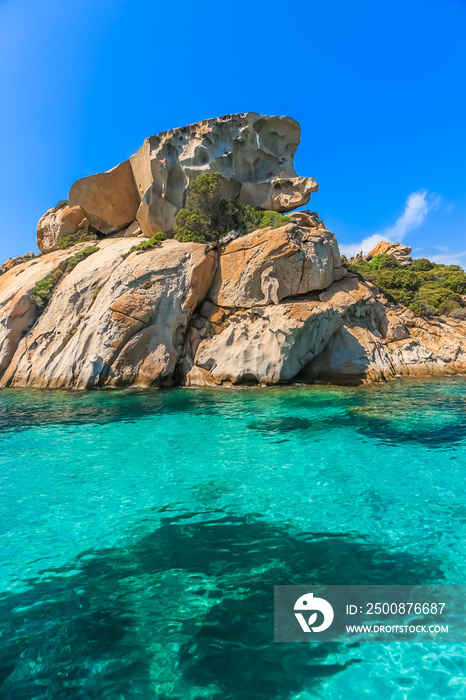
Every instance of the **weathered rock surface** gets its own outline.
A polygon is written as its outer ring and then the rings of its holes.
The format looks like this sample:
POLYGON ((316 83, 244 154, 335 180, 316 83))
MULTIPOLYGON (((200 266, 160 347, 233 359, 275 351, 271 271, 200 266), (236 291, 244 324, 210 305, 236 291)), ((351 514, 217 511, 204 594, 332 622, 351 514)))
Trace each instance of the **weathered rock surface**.
POLYGON ((9 368, 15 368, 15 363, 11 364, 13 356, 20 340, 29 332, 39 315, 39 311, 30 296, 35 284, 61 265, 66 258, 66 254, 60 251, 43 257, 38 260, 30 260, 13 267, 0 276, 0 376, 9 368))
POLYGON ((377 381, 400 375, 430 375, 466 372, 466 322, 445 316, 429 320, 417 318, 406 308, 389 304, 373 285, 362 282, 343 268, 334 234, 327 230, 314 212, 297 212, 284 227, 259 230, 216 247, 168 240, 152 249, 125 255, 141 240, 127 235, 140 230, 136 224, 97 243, 100 249, 67 271, 67 260, 89 244, 84 243, 35 258, 16 259, 0 277, 0 386, 86 388, 98 386, 146 386, 185 383, 189 385, 274 384, 293 380, 357 383, 377 381), (63 272, 44 311, 39 311, 31 296, 35 284, 58 268, 63 272))
POLYGON ((194 367, 187 373, 186 381, 188 385, 199 385, 230 383, 235 384, 276 384, 291 380, 324 348, 341 324, 341 316, 335 309, 317 302, 308 301, 267 307, 263 309, 256 309, 230 317, 228 324, 219 334, 200 342, 196 351, 194 367))
POLYGON ((399 243, 395 243, 388 241, 380 241, 366 256, 361 252, 355 257, 349 258, 348 262, 354 264, 361 260, 369 262, 377 255, 387 254, 396 258, 401 265, 407 265, 412 262, 412 258, 410 257, 411 247, 403 245, 399 243))
POLYGON ((399 243, 394 243, 387 241, 383 241, 378 243, 375 248, 364 258, 369 261, 377 255, 384 254, 391 255, 397 259, 402 265, 411 263, 413 258, 409 257, 412 250, 411 247, 403 245, 399 243))
POLYGON ((168 241, 151 250, 122 257, 138 241, 129 237, 101 241, 98 251, 81 262, 60 280, 47 307, 40 315, 30 296, 32 286, 61 264, 64 268, 69 257, 84 245, 45 256, 34 266, 28 263, 7 273, 0 278, 0 301, 2 308, 0 346, 3 372, 2 386, 68 387, 83 388, 137 384, 141 386, 170 383, 181 349, 187 324, 198 302, 205 297, 214 273, 215 253, 198 244, 179 244, 175 241, 168 241))
POLYGON ((126 227, 135 220, 139 205, 139 197, 131 166, 129 161, 124 161, 109 171, 80 179, 72 185, 69 195, 70 207, 79 206, 84 212, 94 228, 103 233, 110 233, 126 227))
POLYGON ((270 304, 277 304, 284 298, 302 295, 314 290, 323 290, 333 282, 345 276, 347 271, 342 265, 338 247, 334 234, 324 228, 307 228, 294 222, 277 229, 266 228, 238 238, 220 249, 220 259, 214 282, 209 296, 217 305, 230 308, 262 306, 270 304))
POLYGON ((24 255, 10 258, 3 263, 0 267, 0 276, 6 272, 17 265, 30 260, 34 259, 37 255, 32 251, 24 255))
POLYGON ((302 376, 308 380, 335 381, 339 383, 353 383, 379 381, 403 375, 414 376, 446 375, 466 372, 466 323, 446 316, 428 320, 414 317, 413 313, 404 307, 390 305, 373 285, 360 282, 353 276, 348 276, 345 280, 335 283, 319 297, 323 302, 340 310, 344 323, 319 356, 309 363, 302 376))
MULTIPOLYGON (((128 160, 121 163, 110 171, 89 176, 74 183, 69 194, 70 207, 79 206, 92 226, 101 233, 112 233, 127 226, 137 219, 145 235, 149 237, 159 231, 170 232, 174 229, 176 212, 186 205, 189 182, 205 171, 220 172, 228 182, 224 197, 236 197, 253 207, 284 212, 306 204, 319 187, 311 177, 297 177, 293 164, 294 155, 300 140, 300 125, 291 118, 245 113, 210 119, 184 127, 178 128, 147 138, 140 149, 128 160)), ((45 252, 52 250, 60 235, 54 230, 61 227, 61 221, 54 221, 48 212, 38 231, 39 248, 45 252)))
POLYGON ((37 229, 37 244, 40 251, 45 254, 56 250, 61 239, 76 233, 80 229, 89 229, 90 223, 83 210, 80 206, 63 206, 51 209, 46 212, 39 221, 37 229))

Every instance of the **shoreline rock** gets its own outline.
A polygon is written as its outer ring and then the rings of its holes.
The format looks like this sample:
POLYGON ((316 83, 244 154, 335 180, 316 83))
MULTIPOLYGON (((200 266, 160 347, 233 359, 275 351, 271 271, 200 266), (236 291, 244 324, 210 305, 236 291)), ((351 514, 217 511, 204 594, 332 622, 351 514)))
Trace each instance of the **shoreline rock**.
MULTIPOLYGON (((390 303, 375 286, 346 271, 336 238, 313 211, 289 212, 274 229, 269 226, 241 236, 236 230, 208 243, 180 243, 169 236, 178 210, 185 205, 189 183, 202 172, 219 172, 223 177, 221 198, 236 198, 252 207, 288 212, 307 203, 318 187, 312 178, 298 177, 292 164, 300 138, 300 125, 288 117, 265 116, 250 112, 210 119, 149 137, 135 155, 111 170, 79 180, 71 186, 69 199, 48 210, 38 223, 37 238, 42 255, 13 258, 0 267, 0 387, 22 387, 90 389, 94 387, 272 385, 294 381, 358 384, 382 381, 400 375, 418 376, 466 373, 466 319, 441 316, 428 319, 414 316, 407 308, 390 303), (161 231, 169 237, 161 243, 153 234, 161 231)), ((388 253, 402 265, 411 263, 409 246, 383 241, 365 259, 388 253)), ((455 310, 465 311, 459 297, 455 310)))
POLYGON ((363 282, 342 267, 336 239, 319 221, 305 213, 284 226, 259 230, 219 246, 167 240, 151 249, 131 251, 141 238, 120 236, 103 238, 87 257, 78 256, 89 245, 85 243, 20 262, 0 276, 0 387, 74 388, 185 385, 190 386, 273 385, 293 381, 359 384, 386 380, 399 375, 421 376, 466 373, 466 321, 443 317, 427 320, 416 317, 408 309, 390 304, 373 285, 363 282), (43 311, 33 301, 33 290, 57 270, 61 271, 43 311), (74 267, 67 261, 80 259, 74 267))

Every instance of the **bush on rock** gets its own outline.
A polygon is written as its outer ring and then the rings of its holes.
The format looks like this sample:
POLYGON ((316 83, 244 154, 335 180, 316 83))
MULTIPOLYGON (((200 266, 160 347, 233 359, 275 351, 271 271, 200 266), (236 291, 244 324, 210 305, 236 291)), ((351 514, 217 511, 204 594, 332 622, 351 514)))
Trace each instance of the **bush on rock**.
POLYGON ((94 246, 88 246, 74 255, 69 258, 67 262, 67 266, 66 269, 68 272, 72 270, 83 260, 99 250, 99 248, 94 246))
POLYGON ((166 239, 166 235, 162 232, 158 232, 148 239, 144 240, 140 243, 134 246, 126 253, 122 255, 123 259, 127 258, 130 254, 136 251, 142 251, 151 249, 155 247, 159 243, 160 243, 166 239))
POLYGON ((373 283, 391 302, 404 305, 411 309, 415 315, 430 317, 445 313, 459 319, 463 316, 462 312, 465 306, 465 301, 462 297, 466 292, 466 274, 460 266, 437 264, 425 258, 417 259, 406 265, 401 265, 393 256, 385 254, 375 255, 370 261, 360 260, 353 264, 347 264, 348 269, 363 279, 373 283))
POLYGON ((46 307, 51 296, 54 288, 63 275, 63 272, 58 268, 51 272, 44 278, 36 283, 31 293, 31 298, 41 312, 46 307))
POLYGON ((236 230, 242 235, 249 233, 259 228, 264 228, 268 226, 275 228, 289 223, 290 219, 275 211, 263 211, 257 210, 236 200, 222 198, 222 191, 225 180, 219 173, 206 172, 200 175, 190 184, 187 206, 179 211, 176 217, 175 239, 181 242, 196 242, 201 243, 217 240, 230 231, 236 230))

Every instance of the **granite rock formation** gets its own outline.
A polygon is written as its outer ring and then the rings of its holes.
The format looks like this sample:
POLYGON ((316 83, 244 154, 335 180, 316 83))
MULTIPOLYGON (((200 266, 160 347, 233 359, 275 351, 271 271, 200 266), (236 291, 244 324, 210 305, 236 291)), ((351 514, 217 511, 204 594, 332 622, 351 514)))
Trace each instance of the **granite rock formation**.
POLYGON ((410 264, 413 260, 410 256, 412 250, 411 247, 398 243, 394 243, 389 241, 380 241, 366 256, 361 252, 355 257, 349 258, 348 261, 350 264, 354 264, 362 260, 369 262, 376 256, 386 254, 394 257, 402 266, 410 264))
POLYGON ((62 206, 58 206, 47 211, 40 219, 37 228, 37 245, 40 251, 45 254, 57 250, 60 242, 63 238, 77 233, 79 229, 89 230, 90 223, 83 210, 80 206, 69 206, 65 201, 62 206))
POLYGON ((362 282, 341 266, 336 239, 312 213, 298 212, 285 227, 262 229, 224 244, 179 243, 169 239, 151 249, 130 251, 141 239, 123 236, 103 238, 94 252, 71 268, 68 262, 87 247, 85 243, 17 263, 0 276, 0 386, 81 388, 123 386, 275 384, 292 380, 349 383, 372 382, 400 375, 452 374, 466 371, 466 322, 445 316, 429 320, 419 318, 404 307, 391 305, 372 284, 362 282), (58 279, 46 308, 38 308, 33 291, 43 279, 58 270, 58 279))
POLYGON ((85 244, 44 256, 36 265, 29 262, 15 268, 0 277, 0 302, 2 306, 0 345, 0 370, 4 371, 1 382, 3 386, 63 387, 88 388, 98 385, 115 386, 136 384, 140 386, 170 384, 181 352, 186 326, 196 306, 205 297, 212 280, 215 261, 215 253, 198 244, 179 244, 175 241, 166 241, 163 246, 124 257, 135 243, 131 237, 103 240, 98 250, 66 273, 66 264, 70 257, 84 248, 85 244), (33 286, 56 268, 65 271, 55 288, 50 302, 42 313, 31 298, 33 286))
MULTIPOLYGON (((313 211, 292 212, 277 228, 265 227, 242 236, 233 230, 214 243, 181 243, 169 238, 163 242, 141 241, 141 237, 172 229, 177 211, 185 205, 189 182, 206 169, 223 174, 224 198, 236 197, 251 206, 285 212, 307 202, 317 186, 312 178, 297 178, 292 162, 300 137, 299 125, 291 119, 247 113, 210 120, 148 138, 136 154, 112 170, 79 180, 71 188, 69 200, 48 211, 40 220, 37 234, 42 256, 27 255, 10 259, 0 269, 0 387, 87 388, 132 386, 276 384, 290 381, 352 383, 379 381, 400 375, 430 375, 466 372, 466 322, 461 315, 420 319, 405 307, 391 304, 375 286, 347 272, 335 237, 313 211), (69 245, 75 240, 85 240, 91 234, 95 240, 69 245)), ((365 259, 387 252, 403 264, 410 261, 408 247, 383 241, 365 259)))
MULTIPOLYGON (((69 195, 69 207, 75 212, 82 212, 87 221, 98 232, 106 234, 121 230, 137 220, 147 238, 160 231, 169 232, 174 229, 176 213, 186 204, 189 183, 200 174, 207 171, 219 172, 226 180, 225 198, 235 198, 256 208, 287 212, 307 203, 318 186, 312 177, 297 177, 293 164, 294 155, 300 140, 300 125, 289 117, 266 116, 253 113, 226 115, 217 119, 210 119, 184 127, 178 128, 147 138, 135 154, 109 171, 80 179, 72 185, 69 195)), ((63 229, 76 223, 69 212, 56 212, 49 210, 39 223, 37 237, 39 250, 49 252, 55 249, 59 239, 65 235, 63 229)))

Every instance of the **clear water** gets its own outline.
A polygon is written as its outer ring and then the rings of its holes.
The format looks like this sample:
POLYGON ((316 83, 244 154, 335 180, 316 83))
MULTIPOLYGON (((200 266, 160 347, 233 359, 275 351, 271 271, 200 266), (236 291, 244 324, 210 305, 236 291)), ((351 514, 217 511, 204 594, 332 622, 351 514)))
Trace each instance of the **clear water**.
POLYGON ((283 645, 273 644, 273 585, 317 583, 466 583, 466 379, 457 377, 440 381, 400 381, 369 388, 348 389, 320 386, 269 389, 136 391, 83 393, 7 391, 0 392, 0 636, 0 695, 6 698, 150 698, 267 700, 325 698, 466 698, 466 651, 464 646, 431 644, 283 645))

